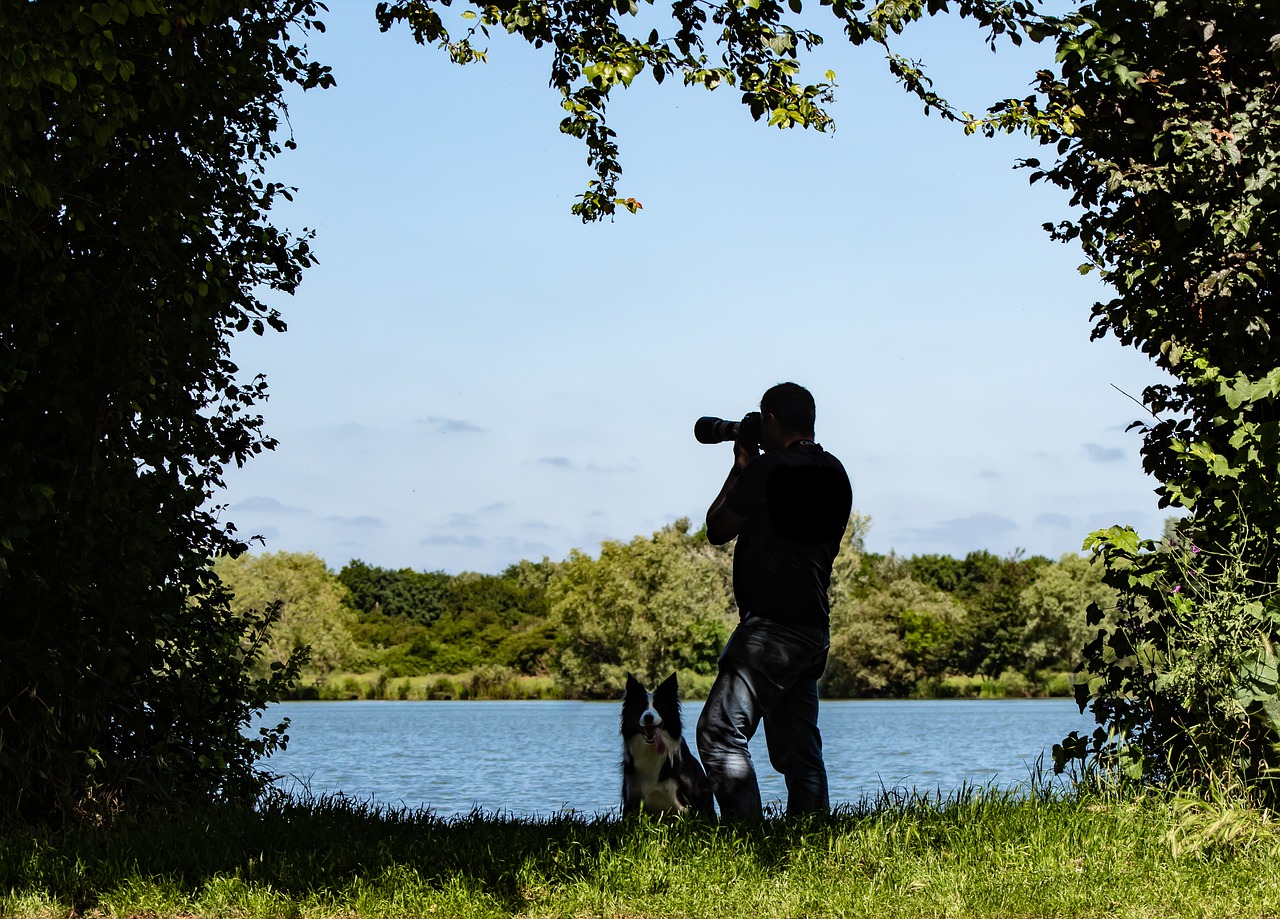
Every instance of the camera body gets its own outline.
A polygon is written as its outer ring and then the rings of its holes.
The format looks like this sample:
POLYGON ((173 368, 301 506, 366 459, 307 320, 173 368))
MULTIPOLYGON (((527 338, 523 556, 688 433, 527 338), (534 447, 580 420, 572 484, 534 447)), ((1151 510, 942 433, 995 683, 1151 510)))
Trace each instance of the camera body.
POLYGON ((694 430, 695 438, 702 444, 716 444, 731 440, 755 446, 758 449, 761 445, 761 416, 759 412, 750 412, 737 422, 725 420, 712 416, 701 417, 695 423, 694 430))

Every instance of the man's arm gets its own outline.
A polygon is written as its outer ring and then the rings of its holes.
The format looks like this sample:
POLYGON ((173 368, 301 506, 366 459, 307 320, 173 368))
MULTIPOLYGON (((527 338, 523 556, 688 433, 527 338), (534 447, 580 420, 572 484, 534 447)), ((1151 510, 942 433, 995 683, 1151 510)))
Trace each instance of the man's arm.
POLYGON ((737 536, 746 522, 746 518, 733 511, 728 505, 727 498, 745 468, 759 455, 755 448, 735 443, 735 461, 719 493, 708 509, 706 520, 707 538, 712 545, 723 545, 737 536))

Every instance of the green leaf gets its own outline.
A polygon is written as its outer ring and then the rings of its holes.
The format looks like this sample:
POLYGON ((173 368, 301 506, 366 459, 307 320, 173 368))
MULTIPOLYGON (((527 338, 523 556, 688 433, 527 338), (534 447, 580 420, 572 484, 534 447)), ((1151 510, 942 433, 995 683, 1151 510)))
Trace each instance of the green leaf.
POLYGON ((1129 526, 1114 525, 1108 528, 1091 532, 1086 538, 1082 548, 1086 551, 1112 550, 1131 557, 1137 556, 1141 542, 1138 533, 1129 526))

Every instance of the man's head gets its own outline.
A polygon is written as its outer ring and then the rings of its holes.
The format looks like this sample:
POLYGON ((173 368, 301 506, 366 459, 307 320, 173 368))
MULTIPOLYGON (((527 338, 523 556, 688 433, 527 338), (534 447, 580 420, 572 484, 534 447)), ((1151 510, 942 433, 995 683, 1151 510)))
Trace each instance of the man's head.
POLYGON ((775 385, 765 392, 760 403, 762 422, 762 437, 765 449, 774 449, 786 446, 798 439, 812 439, 815 435, 815 402, 810 392, 798 384, 788 382, 775 385))

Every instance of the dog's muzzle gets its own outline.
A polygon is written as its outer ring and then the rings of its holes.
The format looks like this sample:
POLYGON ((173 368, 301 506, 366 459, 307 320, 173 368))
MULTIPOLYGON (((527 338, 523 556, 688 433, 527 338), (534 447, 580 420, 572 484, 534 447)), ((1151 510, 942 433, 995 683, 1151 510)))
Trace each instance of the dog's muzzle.
POLYGON ((641 730, 647 744, 653 743, 658 730, 661 726, 661 719, 657 717, 651 712, 647 712, 640 718, 640 724, 641 730))

